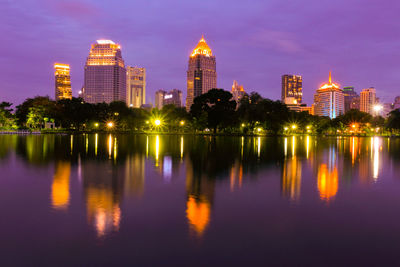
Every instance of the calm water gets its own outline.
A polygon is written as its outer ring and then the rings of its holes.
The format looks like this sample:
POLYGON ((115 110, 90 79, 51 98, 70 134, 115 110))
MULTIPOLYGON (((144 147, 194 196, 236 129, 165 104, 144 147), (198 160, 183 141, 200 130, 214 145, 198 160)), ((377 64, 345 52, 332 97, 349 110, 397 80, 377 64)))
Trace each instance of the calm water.
POLYGON ((0 135, 0 261, 2 266, 19 265, 40 266, 44 265, 61 266, 133 265, 140 266, 195 266, 320 265, 400 265, 400 139, 370 138, 319 138, 309 137, 265 138, 122 135, 74 135, 10 136, 0 135))

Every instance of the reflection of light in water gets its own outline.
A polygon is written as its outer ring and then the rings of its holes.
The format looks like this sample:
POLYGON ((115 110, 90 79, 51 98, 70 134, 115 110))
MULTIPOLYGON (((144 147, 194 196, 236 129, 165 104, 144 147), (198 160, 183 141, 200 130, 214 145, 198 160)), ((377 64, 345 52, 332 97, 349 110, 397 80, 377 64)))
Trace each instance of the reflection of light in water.
POLYGON ((170 182, 172 174, 172 160, 170 156, 166 156, 164 157, 163 168, 163 173, 164 181, 169 182, 170 182))
POLYGON ((157 134, 156 139, 155 148, 155 152, 156 166, 158 166, 159 154, 159 137, 157 134))
POLYGON ((115 136, 114 141, 114 162, 116 160, 117 156, 117 139, 115 136))
POLYGON ((244 138, 242 135, 241 140, 241 156, 243 159, 244 145, 244 138))
POLYGON ((81 157, 79 153, 78 158, 78 166, 77 170, 78 174, 77 172, 78 176, 78 181, 81 182, 82 180, 82 170, 81 157))
POLYGON ((296 156, 295 155, 296 141, 295 136, 292 136, 292 157, 296 156))
POLYGON ((180 157, 183 158, 184 146, 184 141, 183 136, 181 136, 180 149, 180 157))
POLYGON ((338 190, 338 171, 336 167, 336 166, 332 169, 334 170, 329 170, 327 165, 322 163, 319 167, 318 172, 318 187, 320 194, 320 198, 325 201, 329 203, 330 199, 336 195, 338 190))
POLYGON ((112 151, 112 137, 110 133, 108 140, 108 149, 109 159, 111 159, 112 151))
POLYGON ((95 137, 95 154, 97 157, 98 145, 98 135, 96 132, 95 137))
POLYGON ((379 174, 379 166, 380 164, 379 159, 380 141, 381 141, 378 137, 374 137, 373 144, 374 144, 373 157, 373 178, 376 180, 378 178, 379 174))
POLYGON ((149 138, 150 137, 146 136, 146 158, 148 158, 149 146, 149 138))
POLYGON ((231 193, 232 191, 233 193, 236 182, 237 177, 239 181, 239 187, 240 189, 242 185, 243 173, 243 165, 237 160, 233 166, 232 167, 230 177, 230 185, 231 193))
POLYGON ((70 152, 72 156, 73 150, 73 135, 71 135, 70 140, 70 147, 71 145, 70 152))
POLYGON ((191 229, 200 237, 203 235, 205 230, 209 223, 210 219, 210 203, 206 200, 196 200, 193 196, 189 196, 187 203, 187 206, 186 215, 191 229))
POLYGON ((89 144, 88 140, 88 136, 86 133, 85 138, 85 149, 86 155, 88 152, 88 146, 89 144))
POLYGON ((57 162, 55 173, 53 178, 52 189, 52 205, 54 209, 64 210, 68 207, 70 199, 69 185, 70 177, 70 166, 71 166, 70 162, 57 162))
POLYGON ((306 138, 306 158, 308 159, 309 158, 309 154, 310 142, 310 138, 308 135, 306 138))
POLYGON ((118 231, 121 219, 121 211, 119 207, 118 203, 115 202, 114 197, 112 191, 105 188, 97 188, 89 187, 87 190, 87 207, 88 217, 89 223, 93 223, 99 237, 101 237, 105 235, 112 230, 118 231))
POLYGON ((287 155, 287 151, 288 141, 286 136, 284 139, 284 152, 285 158, 287 155))
POLYGON ((258 157, 260 157, 261 145, 261 139, 259 136, 257 142, 258 150, 257 148, 258 153, 258 157))

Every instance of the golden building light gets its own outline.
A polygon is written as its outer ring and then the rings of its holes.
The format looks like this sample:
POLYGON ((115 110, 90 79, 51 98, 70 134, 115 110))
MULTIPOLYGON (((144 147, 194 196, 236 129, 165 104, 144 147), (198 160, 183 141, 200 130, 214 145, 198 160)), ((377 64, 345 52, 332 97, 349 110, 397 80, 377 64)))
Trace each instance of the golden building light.
POLYGON ((55 75, 55 100, 70 99, 72 99, 71 78, 70 75, 70 66, 67 64, 58 63, 54 63, 55 75))

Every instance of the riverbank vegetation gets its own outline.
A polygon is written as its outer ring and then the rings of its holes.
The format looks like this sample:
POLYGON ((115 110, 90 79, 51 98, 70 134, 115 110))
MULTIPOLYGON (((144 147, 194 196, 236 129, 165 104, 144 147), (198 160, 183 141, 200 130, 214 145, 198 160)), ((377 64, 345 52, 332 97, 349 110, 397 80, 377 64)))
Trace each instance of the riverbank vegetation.
POLYGON ((86 103, 81 98, 75 98, 68 100, 53 101, 48 97, 39 96, 26 99, 22 104, 17 106, 15 111, 11 108, 13 104, 6 102, 0 103, 0 130, 65 131, 110 131, 133 132, 183 133, 234 134, 262 135, 293 134, 361 135, 400 135, 400 110, 391 111, 387 119, 380 117, 374 117, 369 114, 356 110, 352 110, 334 119, 311 115, 305 112, 297 112, 291 111, 279 101, 275 101, 261 97, 258 93, 252 93, 244 96, 238 104, 233 100, 230 92, 219 89, 213 89, 206 93, 196 98, 189 113, 184 108, 166 104, 161 110, 157 109, 128 108, 124 102, 118 102, 94 104, 86 103))

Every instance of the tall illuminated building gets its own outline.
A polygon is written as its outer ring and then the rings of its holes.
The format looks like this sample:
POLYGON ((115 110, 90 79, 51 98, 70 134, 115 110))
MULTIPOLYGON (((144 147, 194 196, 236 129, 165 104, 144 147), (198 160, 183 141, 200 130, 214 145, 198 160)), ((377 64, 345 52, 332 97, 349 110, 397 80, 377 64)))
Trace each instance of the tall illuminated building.
POLYGON ((126 100, 129 107, 139 108, 143 105, 145 104, 146 81, 146 69, 144 68, 134 67, 128 66, 127 69, 127 96, 126 100))
POLYGON ((202 37, 198 44, 194 49, 191 55, 190 55, 187 74, 187 90, 186 109, 189 111, 194 100, 194 98, 208 92, 209 90, 217 87, 216 59, 214 55, 213 57, 212 51, 205 41, 204 37, 202 37))
POLYGON ((355 91, 353 86, 349 86, 347 87, 343 87, 343 91, 345 104, 345 112, 347 112, 352 109, 359 109, 359 96, 356 91, 355 91), (358 102, 358 106, 357 108, 357 104, 358 102))
POLYGON ((166 94, 166 91, 162 90, 158 90, 157 92, 156 90, 155 97, 155 107, 158 109, 162 109, 164 101, 164 98, 166 94))
POLYGON ((97 43, 92 44, 89 55, 86 62, 84 76, 84 89, 83 96, 85 101, 89 103, 109 103, 115 101, 122 101, 126 102, 126 93, 127 89, 126 84, 126 78, 127 76, 120 45, 110 40, 97 40, 97 43))
POLYGON ((70 76, 70 66, 67 64, 56 63, 54 64, 55 74, 55 100, 70 99, 72 99, 71 81, 70 76))
POLYGON ((330 71, 329 76, 329 82, 323 85, 319 88, 314 96, 314 114, 320 116, 326 116, 331 118, 331 119, 335 118, 340 115, 344 114, 344 96, 343 92, 338 85, 332 82, 331 73, 330 71))
POLYGON ((293 75, 285 74, 287 75, 282 75, 282 94, 281 99, 282 103, 286 103, 286 98, 293 98, 296 100, 296 104, 298 104, 302 103, 302 94, 303 96, 302 89, 302 76, 298 75, 293 75))
POLYGON ((232 92, 233 98, 238 104, 240 101, 246 93, 244 89, 243 85, 239 85, 237 81, 235 79, 233 82, 232 89, 231 94, 232 92))
POLYGON ((372 115, 374 115, 374 106, 376 103, 376 92, 375 88, 374 88, 370 87, 372 88, 363 89, 360 95, 360 111, 368 113, 372 115))

